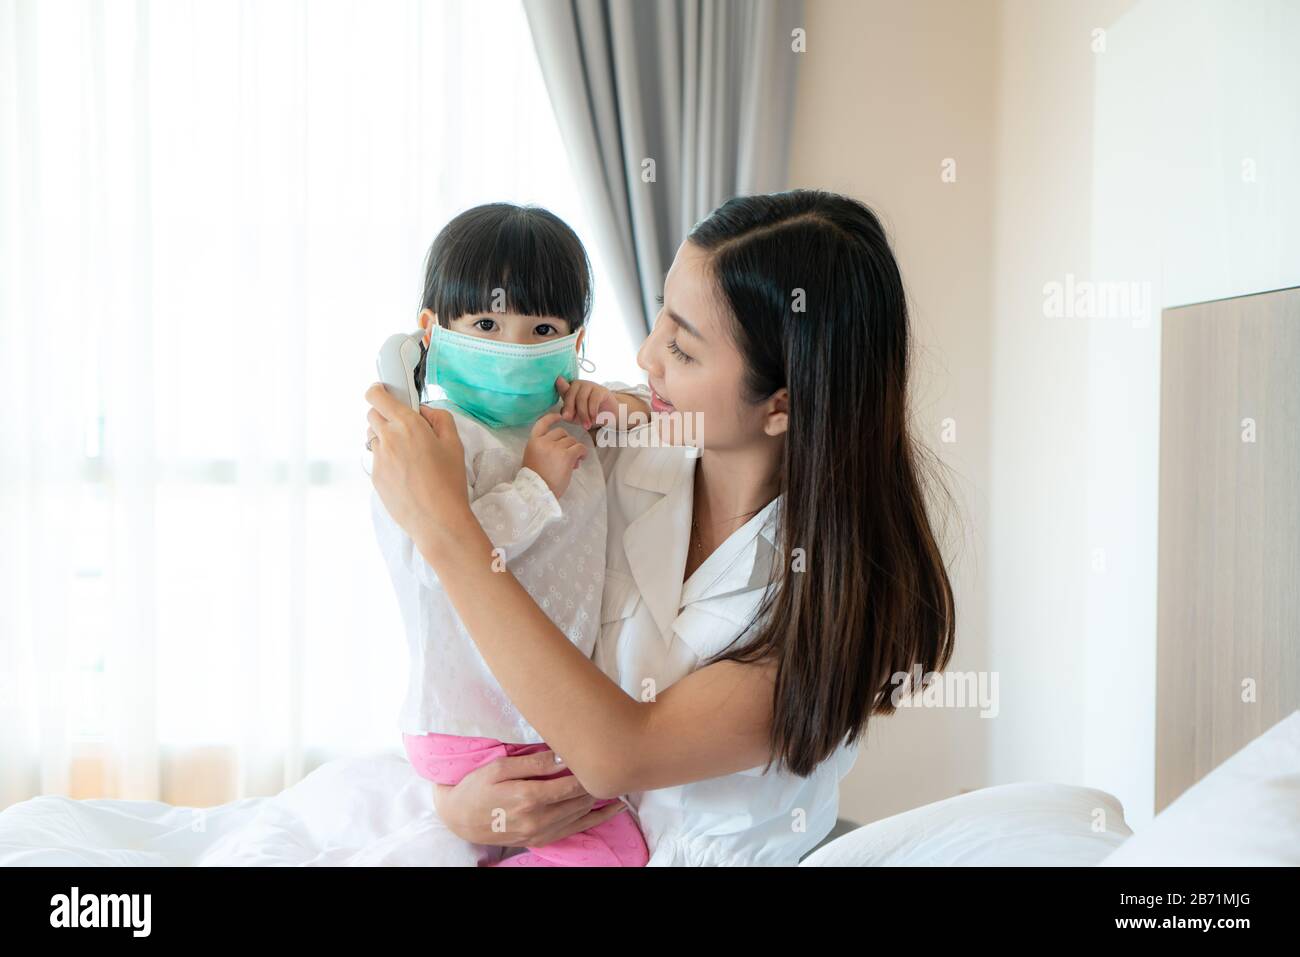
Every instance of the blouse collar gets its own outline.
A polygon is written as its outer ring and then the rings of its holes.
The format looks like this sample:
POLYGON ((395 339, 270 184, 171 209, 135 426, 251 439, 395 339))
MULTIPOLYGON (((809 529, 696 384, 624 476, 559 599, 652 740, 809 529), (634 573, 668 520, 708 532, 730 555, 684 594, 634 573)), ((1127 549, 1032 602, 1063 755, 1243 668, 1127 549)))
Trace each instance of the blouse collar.
POLYGON ((662 496, 628 525, 622 537, 625 555, 639 591, 665 640, 671 640, 672 626, 684 605, 766 587, 772 579, 776 557, 777 527, 782 496, 778 496, 732 534, 699 566, 686 583, 682 582, 690 540, 695 469, 699 451, 684 446, 658 446, 629 450, 625 483, 662 496))

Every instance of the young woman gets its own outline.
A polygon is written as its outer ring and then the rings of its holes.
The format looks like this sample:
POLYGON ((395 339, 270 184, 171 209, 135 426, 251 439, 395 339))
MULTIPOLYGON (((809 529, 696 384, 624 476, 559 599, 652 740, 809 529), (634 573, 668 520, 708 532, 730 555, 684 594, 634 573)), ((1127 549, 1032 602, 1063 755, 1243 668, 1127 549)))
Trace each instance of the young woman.
MULTIPOLYGON (((638 356, 654 411, 680 413, 700 424, 698 447, 603 447, 609 528, 601 628, 592 660, 577 651, 510 574, 494 571, 491 543, 467 505, 462 449, 445 410, 404 408, 376 384, 366 392, 375 453, 372 481, 386 507, 436 572, 484 659, 509 697, 555 751, 498 761, 439 791, 436 805, 447 826, 466 840, 506 847, 534 846, 590 827, 617 811, 617 804, 589 812, 593 799, 623 796, 637 813, 655 864, 794 864, 827 833, 837 813, 839 780, 850 767, 870 716, 891 713, 898 674, 942 670, 953 652, 953 594, 926 507, 918 448, 909 434, 907 411, 909 328, 901 276, 880 223, 865 205, 833 193, 802 191, 731 199, 698 225, 679 249, 665 281, 662 311, 638 356), (572 776, 537 781, 562 762, 572 776)), ((587 420, 600 392, 565 387, 565 418, 587 420)))

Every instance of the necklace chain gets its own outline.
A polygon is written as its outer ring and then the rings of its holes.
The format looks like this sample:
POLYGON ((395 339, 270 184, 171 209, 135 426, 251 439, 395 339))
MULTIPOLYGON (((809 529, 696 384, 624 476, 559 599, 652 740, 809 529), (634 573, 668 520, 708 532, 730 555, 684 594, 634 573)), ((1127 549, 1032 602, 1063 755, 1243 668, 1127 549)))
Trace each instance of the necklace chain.
MULTIPOLYGON (((707 528, 712 528, 730 521, 747 516, 752 516, 762 509, 762 505, 760 507, 745 513, 727 518, 717 522, 711 522, 706 525, 707 528)), ((698 533, 701 529, 698 523, 693 517, 692 524, 692 530, 698 533)), ((697 551, 702 551, 704 546, 702 540, 697 540, 695 547, 697 551)))

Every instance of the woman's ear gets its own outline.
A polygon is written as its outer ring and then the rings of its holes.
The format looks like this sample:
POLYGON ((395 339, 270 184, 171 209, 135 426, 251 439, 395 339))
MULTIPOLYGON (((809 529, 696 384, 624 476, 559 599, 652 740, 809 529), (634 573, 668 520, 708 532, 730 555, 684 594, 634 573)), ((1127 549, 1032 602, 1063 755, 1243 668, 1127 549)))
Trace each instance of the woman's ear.
POLYGON ((768 399, 763 428, 767 435, 775 437, 782 435, 788 430, 788 389, 783 387, 778 390, 768 399))
POLYGON ((585 335, 586 328, 584 327, 579 330, 577 338, 575 341, 575 351, 580 353, 585 335))

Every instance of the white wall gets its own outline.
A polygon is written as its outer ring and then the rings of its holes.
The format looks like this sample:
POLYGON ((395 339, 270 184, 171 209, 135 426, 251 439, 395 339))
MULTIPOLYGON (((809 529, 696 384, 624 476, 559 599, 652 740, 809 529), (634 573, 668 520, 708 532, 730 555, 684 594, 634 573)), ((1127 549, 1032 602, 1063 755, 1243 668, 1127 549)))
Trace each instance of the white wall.
POLYGON ((957 670, 991 669, 999 676, 1000 716, 984 721, 966 712, 903 713, 878 723, 844 792, 843 813, 863 821, 968 788, 1019 780, 1055 780, 1103 788, 1122 799, 1130 823, 1140 825, 1152 816, 1154 764, 1155 540, 1159 408, 1159 308, 1300 283, 1300 6, 1279 0, 1136 0, 865 3, 807 0, 808 47, 800 82, 791 185, 840 188, 873 204, 889 224, 915 309, 917 338, 925 355, 916 380, 918 423, 947 463, 958 471, 969 542, 955 574, 959 613, 957 670), (1044 285, 1077 281, 1150 283, 1150 314, 1059 318, 1046 314, 1044 285), (950 414, 958 420, 958 443, 934 443, 938 422, 950 414), (947 156, 958 159, 958 182, 941 184, 937 165, 947 156), (1244 159, 1254 159, 1255 181, 1242 180, 1244 159))
POLYGON ((997 124, 989 131, 996 141, 995 224, 991 364, 984 372, 991 380, 989 635, 989 666, 1001 674, 1002 708, 992 736, 987 784, 1034 779, 1086 784, 1084 767, 1085 717, 1089 690, 1085 630, 1089 558, 1086 521, 1087 325, 1044 316, 1044 284, 1071 275, 1089 275, 1089 212, 1093 57, 1090 36, 1121 3, 1063 4, 1010 0, 999 5, 997 124))

